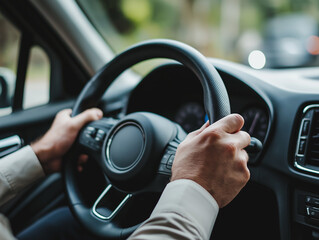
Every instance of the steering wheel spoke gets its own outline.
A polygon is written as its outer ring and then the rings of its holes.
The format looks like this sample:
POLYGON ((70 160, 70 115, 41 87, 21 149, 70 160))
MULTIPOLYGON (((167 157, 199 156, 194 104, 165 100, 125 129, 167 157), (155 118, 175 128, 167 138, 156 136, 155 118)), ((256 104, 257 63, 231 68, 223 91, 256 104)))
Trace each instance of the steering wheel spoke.
POLYGON ((186 133, 180 126, 176 124, 177 133, 176 134, 175 138, 169 142, 166 148, 165 148, 163 156, 160 162, 160 164, 157 173, 166 175, 171 176, 171 171, 176 152, 179 145, 185 138, 187 134, 186 133))
POLYGON ((103 143, 109 131, 118 120, 111 118, 103 118, 100 120, 92 122, 83 128, 79 135, 78 140, 78 142, 80 146, 85 152, 86 153, 94 157, 95 155, 99 155, 101 151, 103 143))
POLYGON ((132 194, 128 194, 120 191, 115 188, 110 184, 109 184, 101 194, 95 202, 92 208, 92 214, 96 217, 102 220, 110 220, 117 215, 120 211, 122 209, 132 196, 132 194))
POLYGON ((171 141, 165 150, 165 151, 159 165, 158 172, 160 174, 171 175, 171 170, 175 156, 177 148, 179 143, 177 143, 174 139, 172 142, 171 141))

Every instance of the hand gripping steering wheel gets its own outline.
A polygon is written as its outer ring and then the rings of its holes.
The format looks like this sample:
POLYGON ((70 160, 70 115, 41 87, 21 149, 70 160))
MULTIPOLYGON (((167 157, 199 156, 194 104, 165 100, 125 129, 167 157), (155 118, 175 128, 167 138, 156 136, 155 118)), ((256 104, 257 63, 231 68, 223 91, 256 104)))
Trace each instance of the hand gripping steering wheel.
MULTIPOLYGON (((137 228, 141 221, 126 221, 134 218, 133 214, 140 215, 132 210, 136 205, 141 204, 139 196, 146 193, 161 193, 168 182, 171 174, 171 167, 177 147, 186 135, 179 125, 165 118, 155 114, 146 112, 137 112, 128 115, 119 120, 105 118, 91 123, 82 129, 76 143, 67 156, 64 168, 64 178, 71 211, 84 227, 96 235, 108 239, 125 239, 137 228), (105 188, 96 200, 93 205, 87 204, 77 181, 77 160, 75 156, 82 147, 95 160, 105 176, 105 188)), ((230 107, 228 95, 222 80, 214 67, 198 51, 187 45, 173 40, 151 40, 133 46, 116 57, 93 76, 81 92, 73 108, 72 117, 89 108, 95 107, 113 81, 126 69, 142 61, 155 58, 166 58, 178 61, 194 73, 200 81, 203 89, 205 110, 211 123, 224 117, 230 113, 230 107)))

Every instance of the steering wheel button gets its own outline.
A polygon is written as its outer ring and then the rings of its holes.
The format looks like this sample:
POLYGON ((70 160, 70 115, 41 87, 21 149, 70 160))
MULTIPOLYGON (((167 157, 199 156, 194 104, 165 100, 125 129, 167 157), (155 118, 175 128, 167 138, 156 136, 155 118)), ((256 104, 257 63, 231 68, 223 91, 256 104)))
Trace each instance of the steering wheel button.
POLYGON ((91 132, 95 131, 95 128, 90 126, 89 125, 86 129, 86 131, 93 131, 91 132))
POLYGON ((165 153, 161 160, 161 163, 165 165, 166 165, 169 159, 170 155, 171 154, 165 153))
POLYGON ((168 168, 166 164, 160 164, 158 171, 159 173, 163 173, 169 175, 171 174, 171 168, 168 168))
POLYGON ((175 156, 176 155, 171 155, 168 160, 167 163, 168 166, 172 166, 175 156))
POLYGON ((102 130, 100 129, 97 131, 97 135, 100 135, 105 136, 106 133, 102 130))
POLYGON ((96 129, 94 127, 90 127, 90 126, 86 128, 84 132, 86 135, 86 136, 90 137, 94 137, 95 133, 96 133, 96 129))
POLYGON ((104 139, 105 135, 102 135, 98 134, 97 133, 96 138, 102 139, 100 140, 104 139))

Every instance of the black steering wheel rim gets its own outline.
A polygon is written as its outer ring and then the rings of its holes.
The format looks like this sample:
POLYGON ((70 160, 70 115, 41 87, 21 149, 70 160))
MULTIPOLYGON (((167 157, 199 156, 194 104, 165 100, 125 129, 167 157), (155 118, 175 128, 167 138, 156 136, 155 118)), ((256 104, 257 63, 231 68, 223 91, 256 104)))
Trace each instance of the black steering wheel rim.
POLYGON ((94 75, 81 92, 73 108, 72 116, 75 116, 88 108, 96 106, 106 90, 112 83, 122 72, 136 64, 146 60, 157 58, 165 58, 175 60, 192 70, 201 82, 203 89, 205 110, 211 123, 224 117, 230 114, 230 107, 228 95, 226 89, 222 80, 218 73, 211 63, 210 64, 203 55, 193 48, 183 43, 177 41, 164 39, 158 39, 156 40, 151 40, 140 43, 131 47, 117 56, 94 75))
MULTIPOLYGON (((175 60, 179 62, 191 70, 197 77, 200 81, 203 88, 205 109, 211 124, 212 123, 230 114, 230 106, 227 92, 223 82, 215 68, 207 60, 201 53, 187 45, 176 41, 160 39, 156 40, 146 41, 133 46, 117 56, 96 73, 84 88, 77 99, 72 112, 72 117, 91 107, 96 107, 105 92, 115 79, 124 71, 134 65, 142 61, 157 58, 165 58, 175 60)), ((110 220, 104 227, 103 223, 92 215, 90 209, 85 204, 76 181, 75 160, 70 152, 64 168, 64 177, 67 195, 69 200, 70 209, 83 226, 100 237, 113 238, 121 238, 126 237, 136 229, 137 225, 127 228, 120 228, 110 220)))

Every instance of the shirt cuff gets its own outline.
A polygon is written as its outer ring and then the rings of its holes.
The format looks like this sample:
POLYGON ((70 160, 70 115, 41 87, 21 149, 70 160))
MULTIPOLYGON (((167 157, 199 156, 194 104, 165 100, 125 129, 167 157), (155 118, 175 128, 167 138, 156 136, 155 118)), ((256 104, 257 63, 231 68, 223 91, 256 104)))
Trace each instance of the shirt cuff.
POLYGON ((204 239, 209 239, 211 233, 219 211, 219 207, 216 201, 203 187, 191 180, 185 179, 181 179, 173 181, 168 184, 163 192, 161 197, 158 203, 153 211, 151 216, 163 212, 174 212, 188 219, 194 223, 200 232, 204 239))
POLYGON ((27 146, 1 159, 0 160, 0 174, 5 177, 10 189, 10 193, 14 195, 16 194, 30 184, 34 182, 38 179, 44 176, 43 170, 37 157, 30 146, 27 146))

